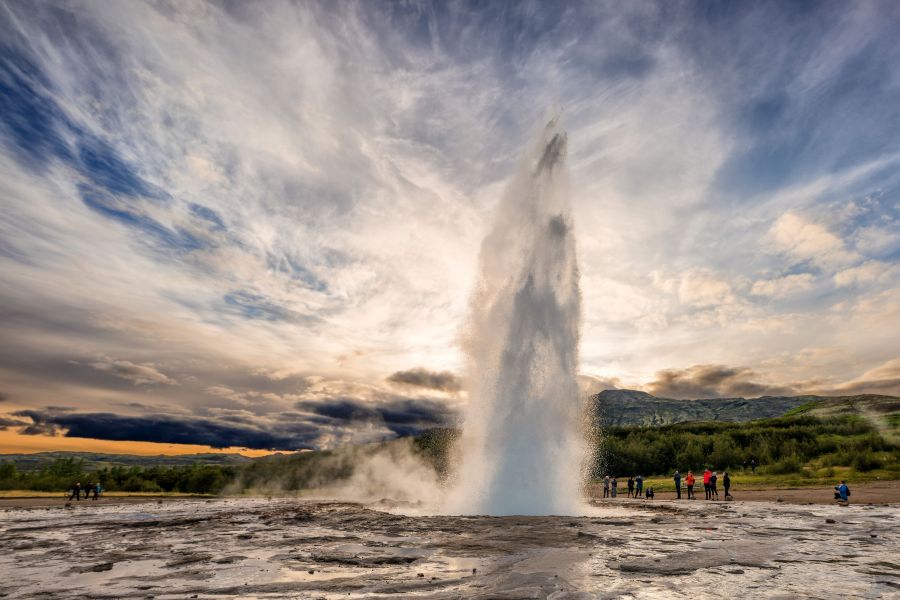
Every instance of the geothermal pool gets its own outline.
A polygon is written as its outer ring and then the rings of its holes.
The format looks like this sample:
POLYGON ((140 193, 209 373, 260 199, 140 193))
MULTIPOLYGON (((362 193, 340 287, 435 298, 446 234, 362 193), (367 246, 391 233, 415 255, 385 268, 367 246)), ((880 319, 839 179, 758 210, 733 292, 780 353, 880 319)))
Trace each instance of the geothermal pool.
POLYGON ((631 598, 764 597, 867 598, 900 597, 900 506, 800 506, 758 502, 728 503, 615 502, 593 507, 589 517, 556 517, 414 516, 399 514, 397 506, 279 499, 222 499, 218 500, 169 500, 162 504, 108 504, 6 509, 0 516, 0 597, 9 598, 374 598, 631 598))

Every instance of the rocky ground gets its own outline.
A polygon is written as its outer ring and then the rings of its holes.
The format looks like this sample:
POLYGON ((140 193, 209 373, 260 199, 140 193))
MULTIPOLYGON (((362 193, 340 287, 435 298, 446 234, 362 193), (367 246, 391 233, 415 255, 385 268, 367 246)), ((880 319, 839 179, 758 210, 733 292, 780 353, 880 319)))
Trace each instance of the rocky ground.
POLYGON ((607 503, 591 508, 589 517, 498 517, 414 516, 399 514, 397 506, 272 499, 225 499, 113 504, 89 504, 3 509, 0 519, 0 598, 357 598, 361 597, 470 598, 695 598, 700 597, 867 598, 900 597, 900 506, 804 506, 762 502, 704 503, 607 503))

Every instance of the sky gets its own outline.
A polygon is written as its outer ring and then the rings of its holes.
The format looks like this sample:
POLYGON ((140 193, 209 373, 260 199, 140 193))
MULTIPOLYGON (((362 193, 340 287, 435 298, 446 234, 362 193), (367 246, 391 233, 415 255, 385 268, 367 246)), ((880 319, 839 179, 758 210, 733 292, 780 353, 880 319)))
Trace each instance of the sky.
POLYGON ((673 398, 900 392, 900 36, 900 3, 890 1, 824 2, 119 2, 0 2, 0 452, 64 449, 176 453, 209 449, 302 450, 384 439, 454 422, 468 399, 459 340, 467 319, 482 239, 514 166, 549 116, 560 114, 569 139, 568 158, 583 300, 580 358, 583 391, 630 387, 673 398))

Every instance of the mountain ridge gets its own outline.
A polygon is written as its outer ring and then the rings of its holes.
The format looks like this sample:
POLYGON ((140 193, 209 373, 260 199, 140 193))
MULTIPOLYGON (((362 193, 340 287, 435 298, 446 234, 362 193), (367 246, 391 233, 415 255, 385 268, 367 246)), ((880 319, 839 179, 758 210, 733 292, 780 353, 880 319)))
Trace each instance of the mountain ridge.
POLYGON ((816 416, 839 413, 843 414, 868 412, 887 413, 900 411, 900 398, 873 394, 850 396, 821 396, 815 395, 742 397, 720 398, 678 399, 657 397, 641 390, 611 389, 590 396, 591 412, 601 426, 662 426, 691 421, 711 421, 742 422, 760 419, 781 417, 799 411, 816 416))

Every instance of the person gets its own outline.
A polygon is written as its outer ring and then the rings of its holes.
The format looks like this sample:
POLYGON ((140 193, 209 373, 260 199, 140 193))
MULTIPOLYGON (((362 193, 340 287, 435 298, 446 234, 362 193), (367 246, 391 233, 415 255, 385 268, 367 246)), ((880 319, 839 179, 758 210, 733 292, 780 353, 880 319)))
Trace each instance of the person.
POLYGON ((710 499, 713 499, 713 496, 715 496, 715 500, 719 500, 717 488, 717 483, 718 477, 716 472, 712 472, 710 479, 710 499))
POLYGON ((841 480, 839 486, 835 486, 835 499, 844 502, 849 502, 850 490, 847 485, 845 480, 841 480))
POLYGON ((630 476, 627 481, 628 495, 628 497, 633 497, 634 495, 634 484, 635 486, 634 477, 630 476))
POLYGON ((751 459, 750 464, 752 473, 755 474, 756 463, 755 459, 751 459))
POLYGON ((652 486, 649 486, 646 491, 645 498, 649 500, 651 500, 654 498, 655 494, 652 486))
POLYGON ((615 476, 613 476, 611 480, 611 495, 612 499, 617 497, 617 480, 615 476))
POLYGON ((610 479, 609 475, 605 475, 603 482, 603 498, 609 498, 610 494, 610 479))
MULTIPOLYGON (((692 471, 689 470, 686 479, 687 493, 688 499, 695 499, 695 494, 694 496, 693 490, 695 483, 695 477, 692 471)), ((680 492, 679 495, 680 498, 680 492)))
POLYGON ((80 501, 81 497, 81 486, 80 482, 76 482, 71 491, 71 494, 68 500, 71 501, 73 498, 80 501))
POLYGON ((635 497, 640 498, 643 494, 643 479, 640 474, 636 476, 635 482, 636 488, 636 493, 635 497))
POLYGON ((731 499, 730 491, 731 483, 729 475, 726 470, 723 474, 723 483, 725 501, 731 499))
POLYGON ((711 495, 710 490, 710 480, 712 472, 707 467, 703 475, 703 480, 705 495, 705 500, 710 500, 711 495))
POLYGON ((676 469, 673 476, 674 481, 676 490, 676 499, 681 499, 681 476, 680 472, 676 469))
POLYGON ((100 481, 96 482, 93 488, 93 495, 92 500, 98 500, 100 494, 102 489, 100 482, 98 482, 100 481))

